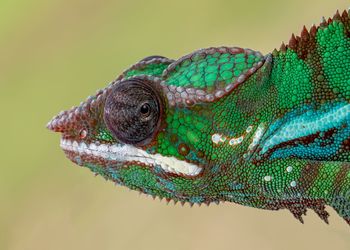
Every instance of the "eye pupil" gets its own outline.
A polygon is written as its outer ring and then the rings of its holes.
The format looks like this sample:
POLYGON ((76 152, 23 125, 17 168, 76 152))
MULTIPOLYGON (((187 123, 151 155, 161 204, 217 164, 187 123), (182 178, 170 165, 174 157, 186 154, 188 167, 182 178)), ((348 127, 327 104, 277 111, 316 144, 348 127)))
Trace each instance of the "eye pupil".
POLYGON ((150 105, 147 103, 146 103, 142 105, 140 109, 140 111, 142 115, 146 116, 150 114, 150 105))

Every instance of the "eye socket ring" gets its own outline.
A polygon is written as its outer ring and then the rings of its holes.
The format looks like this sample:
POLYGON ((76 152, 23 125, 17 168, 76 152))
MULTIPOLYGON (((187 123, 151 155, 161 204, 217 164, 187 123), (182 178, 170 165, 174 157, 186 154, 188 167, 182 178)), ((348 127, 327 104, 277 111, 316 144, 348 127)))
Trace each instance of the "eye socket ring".
POLYGON ((164 110, 165 99, 160 87, 150 80, 136 77, 122 81, 115 85, 110 92, 106 99, 104 109, 104 120, 107 127, 115 138, 123 143, 141 146, 145 145, 152 141, 160 128, 164 110))

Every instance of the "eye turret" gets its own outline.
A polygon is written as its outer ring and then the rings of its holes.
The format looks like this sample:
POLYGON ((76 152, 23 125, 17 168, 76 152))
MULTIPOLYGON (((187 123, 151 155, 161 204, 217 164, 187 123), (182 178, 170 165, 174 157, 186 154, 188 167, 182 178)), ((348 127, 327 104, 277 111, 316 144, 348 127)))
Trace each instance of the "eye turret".
POLYGON ((138 78, 131 78, 123 81, 115 85, 106 100, 104 110, 104 119, 107 127, 111 132, 115 138, 124 143, 136 145, 140 146, 145 145, 150 142, 158 131, 161 123, 161 118, 164 111, 164 98, 158 86, 149 80, 138 78))

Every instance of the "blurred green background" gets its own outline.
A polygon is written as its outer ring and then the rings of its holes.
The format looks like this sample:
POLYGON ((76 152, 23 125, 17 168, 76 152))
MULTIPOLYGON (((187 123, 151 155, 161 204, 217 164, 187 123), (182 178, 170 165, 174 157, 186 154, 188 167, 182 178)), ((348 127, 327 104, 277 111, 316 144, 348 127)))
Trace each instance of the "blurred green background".
POLYGON ((350 249, 349 226, 331 210, 331 225, 327 226, 310 210, 303 226, 287 211, 273 212, 249 208, 229 203, 193 208, 169 205, 114 185, 73 164, 65 158, 59 147, 59 136, 45 129, 46 122, 61 110, 77 104, 116 77, 123 70, 143 57, 156 54, 177 58, 198 48, 223 45, 247 47, 267 53, 284 41, 288 41, 292 32, 300 33, 303 23, 309 27, 314 23, 318 24, 323 14, 327 17, 350 6, 349 0, 301 0, 289 1, 275 0, 253 1, 205 0, 200 1, 180 0, 174 1, 150 0, 146 1, 50 0, 0 0, 0 99, 1 121, 0 228, 0 249, 24 250, 79 249, 234 249, 284 250, 289 249, 350 249))

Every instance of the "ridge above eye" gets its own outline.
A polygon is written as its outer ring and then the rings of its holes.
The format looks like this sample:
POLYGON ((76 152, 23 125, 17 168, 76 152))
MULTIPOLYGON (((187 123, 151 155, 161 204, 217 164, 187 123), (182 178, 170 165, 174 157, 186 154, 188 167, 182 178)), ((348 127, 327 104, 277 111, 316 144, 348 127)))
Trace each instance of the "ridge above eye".
POLYGON ((149 56, 144 58, 141 60, 139 61, 141 62, 145 62, 155 59, 168 59, 166 57, 157 55, 152 55, 154 56, 149 56))
POLYGON ((164 100, 160 91, 154 83, 147 79, 133 78, 125 80, 114 86, 111 92, 107 97, 104 109, 104 119, 107 127, 111 132, 115 138, 124 143, 141 146, 145 145, 151 141, 158 130, 161 123, 161 119, 164 108, 164 100))

